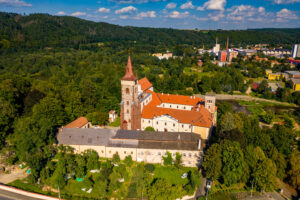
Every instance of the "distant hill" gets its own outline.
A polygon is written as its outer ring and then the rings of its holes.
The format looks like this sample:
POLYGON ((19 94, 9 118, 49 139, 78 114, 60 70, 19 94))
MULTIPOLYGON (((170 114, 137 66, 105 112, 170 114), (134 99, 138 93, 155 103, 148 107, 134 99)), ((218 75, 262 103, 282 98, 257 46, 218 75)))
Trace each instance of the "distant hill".
POLYGON ((233 46, 243 46, 247 44, 263 43, 276 44, 285 44, 300 43, 300 29, 262 29, 240 30, 233 30, 229 31, 223 30, 212 30, 206 31, 196 30, 183 30, 163 28, 149 28, 121 26, 100 22, 94 22, 68 16, 53 16, 46 14, 32 14, 27 16, 11 13, 0 12, 0 49, 36 49, 48 47, 62 48, 67 47, 76 47, 81 44, 85 44, 99 42, 116 42, 135 41, 138 43, 148 45, 156 45, 160 44, 165 46, 185 44, 201 46, 206 45, 212 46, 215 42, 215 38, 217 35, 222 46, 225 44, 228 35, 233 46))

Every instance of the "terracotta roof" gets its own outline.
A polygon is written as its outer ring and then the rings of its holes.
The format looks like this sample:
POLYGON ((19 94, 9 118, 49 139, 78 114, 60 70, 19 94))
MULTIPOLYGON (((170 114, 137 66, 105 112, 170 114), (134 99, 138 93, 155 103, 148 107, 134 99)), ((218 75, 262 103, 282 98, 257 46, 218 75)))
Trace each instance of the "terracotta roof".
POLYGON ((158 117, 164 115, 168 115, 173 118, 177 119, 180 123, 191 124, 195 126, 207 127, 211 127, 212 122, 212 118, 210 113, 209 112, 204 106, 200 106, 199 111, 180 110, 174 109, 156 107, 148 105, 144 107, 142 114, 142 118, 149 119, 153 119, 154 117, 158 117))
POLYGON ((63 127, 66 128, 80 128, 86 124, 88 123, 88 121, 86 117, 80 117, 78 118, 65 126, 63 127))
POLYGON ((199 102, 204 102, 204 100, 200 98, 192 96, 175 95, 169 94, 163 94, 157 93, 158 97, 160 98, 163 103, 170 103, 175 104, 188 105, 193 106, 195 105, 199 102))
POLYGON ((138 79, 133 73, 132 65, 131 60, 129 55, 128 60, 128 62, 126 68, 126 72, 123 78, 122 79, 122 80, 133 81, 137 80, 138 79))
POLYGON ((137 82, 141 85, 141 89, 144 91, 152 87, 152 85, 146 77, 142 79, 137 82))

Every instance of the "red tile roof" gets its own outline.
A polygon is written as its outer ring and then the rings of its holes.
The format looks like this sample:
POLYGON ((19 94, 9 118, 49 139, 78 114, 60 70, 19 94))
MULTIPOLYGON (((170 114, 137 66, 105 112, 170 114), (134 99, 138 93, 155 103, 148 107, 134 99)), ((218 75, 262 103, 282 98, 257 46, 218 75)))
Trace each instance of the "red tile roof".
POLYGON ((212 122, 212 118, 208 110, 204 108, 204 106, 200 107, 199 111, 195 111, 181 110, 165 108, 156 107, 148 105, 144 107, 142 114, 142 118, 149 119, 153 119, 154 117, 158 117, 164 115, 168 115, 178 120, 180 123, 191 124, 194 126, 209 127, 207 128, 211 127, 212 122))
POLYGON ((86 117, 80 117, 78 118, 65 126, 63 127, 66 128, 80 128, 86 124, 88 123, 88 121, 86 117))
POLYGON ((186 105, 194 106, 195 105, 200 101, 200 102, 204 102, 204 100, 200 98, 192 96, 175 95, 169 94, 163 94, 157 93, 158 97, 160 98, 162 102, 167 103, 175 104, 186 105))
POLYGON ((141 89, 144 91, 152 87, 152 85, 146 77, 142 79, 137 82, 141 85, 141 89))

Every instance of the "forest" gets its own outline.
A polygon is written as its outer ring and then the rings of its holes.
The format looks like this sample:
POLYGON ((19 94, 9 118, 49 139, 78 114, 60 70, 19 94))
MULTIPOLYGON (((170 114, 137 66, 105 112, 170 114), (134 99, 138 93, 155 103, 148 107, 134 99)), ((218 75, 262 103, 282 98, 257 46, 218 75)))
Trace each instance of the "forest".
POLYGON ((216 37, 218 37, 220 45, 225 47, 227 37, 230 37, 230 45, 233 47, 244 47, 249 44, 269 44, 272 46, 284 45, 288 47, 292 44, 300 42, 300 29, 271 29, 229 30, 181 30, 162 28, 149 28, 124 26, 119 26, 101 22, 98 23, 68 16, 53 16, 46 14, 32 14, 23 16, 19 14, 0 12, 0 52, 28 51, 36 49, 63 48, 71 48, 78 49, 89 48, 91 43, 93 48, 99 43, 108 42, 116 46, 120 45, 129 47, 133 44, 148 53, 158 51, 174 48, 178 45, 193 45, 199 48, 204 46, 210 48, 215 44, 216 37))

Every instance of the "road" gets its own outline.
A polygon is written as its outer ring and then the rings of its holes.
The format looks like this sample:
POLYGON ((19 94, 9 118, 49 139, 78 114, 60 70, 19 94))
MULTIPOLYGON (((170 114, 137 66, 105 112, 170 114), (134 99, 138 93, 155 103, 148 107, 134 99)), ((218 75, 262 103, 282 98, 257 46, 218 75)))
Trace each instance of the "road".
MULTIPOLYGON (((279 104, 287 106, 298 107, 297 105, 288 103, 286 102, 282 102, 274 100, 266 99, 255 97, 244 95, 239 95, 221 94, 215 94, 216 100, 238 100, 255 101, 261 101, 268 102, 272 103, 279 104)), ((204 95, 198 94, 197 94, 194 96, 204 99, 204 95)))
POLYGON ((10 191, 1 190, 0 188, 0 200, 42 200, 40 199, 34 198, 22 195, 16 193, 8 192, 10 191))

